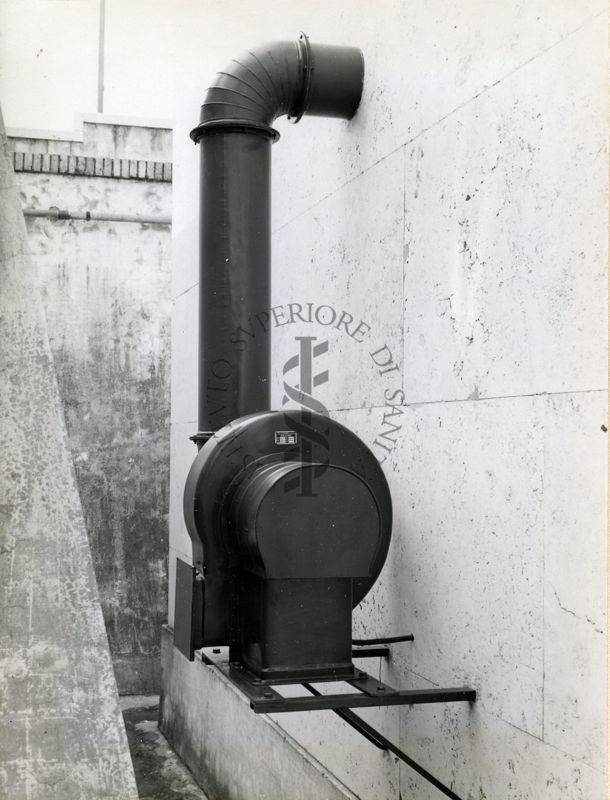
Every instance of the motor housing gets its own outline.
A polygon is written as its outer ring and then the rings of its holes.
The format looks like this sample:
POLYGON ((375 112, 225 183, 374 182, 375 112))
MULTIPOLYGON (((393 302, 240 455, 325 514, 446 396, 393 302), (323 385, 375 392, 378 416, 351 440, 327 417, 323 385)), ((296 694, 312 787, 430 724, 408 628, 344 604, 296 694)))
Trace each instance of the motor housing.
POLYGON ((392 521, 391 500, 387 482, 375 456, 355 434, 327 416, 303 410, 254 413, 234 421, 213 435, 202 447, 188 475, 184 498, 185 517, 194 552, 194 579, 202 585, 202 612, 195 617, 199 628, 187 642, 189 658, 196 646, 229 644, 231 661, 242 664, 261 679, 274 679, 352 676, 351 645, 352 608, 361 601, 379 574, 388 552, 392 521))

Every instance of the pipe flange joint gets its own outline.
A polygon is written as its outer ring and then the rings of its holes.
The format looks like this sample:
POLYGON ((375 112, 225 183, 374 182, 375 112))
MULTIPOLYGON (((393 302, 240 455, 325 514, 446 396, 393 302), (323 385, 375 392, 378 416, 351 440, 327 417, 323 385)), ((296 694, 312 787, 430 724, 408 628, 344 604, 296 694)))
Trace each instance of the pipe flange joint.
POLYGON ((214 433, 213 431, 198 431, 197 433, 188 437, 190 441, 194 442, 197 446, 200 450, 206 442, 213 437, 214 433))
POLYGON ((291 116, 287 116, 288 121, 294 124, 298 123, 308 108, 310 99, 311 91, 312 74, 314 67, 311 47, 308 35, 301 30, 297 44, 299 48, 299 65, 303 75, 303 81, 302 90, 295 114, 291 116))
POLYGON ((280 135, 278 131, 265 124, 245 119, 228 118, 226 119, 214 119, 203 122, 190 131, 190 137, 195 143, 199 143, 200 139, 209 134, 234 132, 241 133, 250 133, 269 138, 273 142, 279 141, 280 135))

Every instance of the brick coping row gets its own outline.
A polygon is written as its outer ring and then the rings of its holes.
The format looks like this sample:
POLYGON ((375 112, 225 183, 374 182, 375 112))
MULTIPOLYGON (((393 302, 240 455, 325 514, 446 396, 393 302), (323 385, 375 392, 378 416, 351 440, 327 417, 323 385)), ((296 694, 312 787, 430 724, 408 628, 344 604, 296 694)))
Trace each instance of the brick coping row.
POLYGON ((84 156, 43 154, 17 152, 13 153, 13 165, 15 172, 22 172, 91 177, 99 177, 164 182, 172 182, 172 163, 168 162, 84 156))

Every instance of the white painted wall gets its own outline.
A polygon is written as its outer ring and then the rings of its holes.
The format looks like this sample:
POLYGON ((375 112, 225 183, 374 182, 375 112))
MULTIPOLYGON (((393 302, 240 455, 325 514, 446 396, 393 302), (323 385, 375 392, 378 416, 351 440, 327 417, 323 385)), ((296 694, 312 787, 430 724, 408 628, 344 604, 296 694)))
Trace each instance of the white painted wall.
MULTIPOLYGON (((398 443, 383 465, 394 495, 396 523, 391 555, 380 581, 357 615, 357 631, 369 634, 413 630, 416 643, 395 647, 388 678, 403 687, 473 683, 480 695, 474 709, 442 707, 374 713, 404 747, 465 798, 601 799, 605 743, 607 438, 599 427, 606 422, 607 192, 606 16, 601 0, 573 1, 377 3, 265 3, 151 2, 108 0, 105 111, 172 117, 175 121, 174 149, 171 560, 191 553, 181 514, 182 487, 195 450, 187 437, 196 430, 196 365, 198 152, 187 138, 207 83, 228 58, 262 38, 291 38, 304 28, 314 40, 359 45, 365 53, 366 75, 362 107, 353 123, 308 119, 293 127, 279 120, 282 139, 274 148, 274 302, 329 303, 370 324, 370 351, 387 343, 402 370, 378 377, 366 348, 325 327, 319 333, 330 340, 329 381, 318 393, 333 414, 373 445, 384 422, 383 392, 402 386, 405 396, 398 443)), ((409 770, 374 752, 332 716, 310 715, 277 719, 362 798, 431 798, 438 796, 409 770)), ((274 330, 276 404, 281 401, 279 376, 300 326, 287 326, 274 330)), ((11 91, 5 109, 8 125, 44 124, 28 116, 11 91)), ((46 87, 49 106, 68 114, 68 107, 55 78, 46 87)), ((31 86, 27 70, 16 86, 31 86)))
MULTIPOLYGON (((361 44, 368 68, 362 110, 350 126, 311 120, 275 148, 274 303, 305 299, 341 306, 371 325, 371 350, 386 342, 402 358, 405 404, 399 443, 384 465, 393 492, 396 518, 393 545, 383 578, 359 611, 359 629, 368 633, 414 631, 415 644, 394 647, 389 677, 400 686, 474 684, 480 696, 475 708, 425 707, 400 712, 400 744, 465 798, 601 798, 604 792, 606 637, 606 433, 606 288, 606 27, 595 6, 557 5, 470 4, 453 13, 435 2, 422 13, 394 11, 367 19, 336 20, 334 39, 361 44)), ((383 422, 382 389, 395 387, 395 372, 378 379, 362 348, 331 332, 331 380, 319 393, 335 416, 373 444, 383 422)), ((401 767, 402 797, 435 798, 438 793, 401 767)), ((277 329, 276 388, 284 359, 294 350, 294 329, 277 329)))

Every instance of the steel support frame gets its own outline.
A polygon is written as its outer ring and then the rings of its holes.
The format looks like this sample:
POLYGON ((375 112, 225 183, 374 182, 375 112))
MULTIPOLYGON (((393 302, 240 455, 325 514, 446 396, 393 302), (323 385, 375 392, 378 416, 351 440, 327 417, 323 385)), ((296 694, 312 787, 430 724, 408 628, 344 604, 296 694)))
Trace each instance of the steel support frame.
MULTIPOLYGON (((376 679, 364 671, 357 670, 354 678, 348 680, 331 678, 299 681, 295 679, 274 681, 274 685, 301 685, 309 694, 295 697, 284 697, 269 684, 256 677, 240 664, 232 664, 214 657, 218 652, 209 647, 201 650, 201 659, 206 665, 216 668, 224 675, 248 698, 251 708, 255 713, 262 714, 302 711, 331 710, 378 748, 390 751, 451 800, 460 800, 460 797, 350 709, 356 708, 401 705, 412 705, 446 702, 475 702, 477 692, 469 687, 398 690, 376 679), (353 693, 323 694, 313 684, 338 682, 347 683, 357 690, 353 693)), ((361 651, 354 650, 353 657, 385 656, 384 647, 361 651)))
MULTIPOLYGON (((346 709, 381 706, 410 705, 446 702, 473 702, 476 698, 476 691, 469 687, 398 690, 380 681, 363 671, 357 670, 353 679, 337 679, 352 686, 356 691, 352 693, 322 694, 314 695, 310 693, 293 697, 285 697, 273 688, 270 684, 260 680, 240 664, 232 664, 215 659, 209 647, 201 651, 205 663, 215 666, 236 686, 246 695, 254 713, 276 713, 333 709, 346 709)), ((294 685, 300 683, 307 690, 311 684, 337 682, 334 678, 323 680, 316 678, 302 681, 291 679, 273 682, 294 685)))

